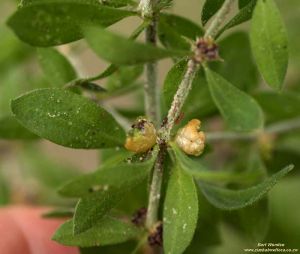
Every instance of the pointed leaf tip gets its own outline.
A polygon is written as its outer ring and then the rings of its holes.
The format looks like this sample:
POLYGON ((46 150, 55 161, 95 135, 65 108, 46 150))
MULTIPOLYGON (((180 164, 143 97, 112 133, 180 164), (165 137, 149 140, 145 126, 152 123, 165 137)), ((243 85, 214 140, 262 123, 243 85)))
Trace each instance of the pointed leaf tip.
POLYGON ((234 210, 243 208, 253 204, 261 199, 274 187, 277 182, 291 171, 294 167, 294 165, 289 165, 280 171, 274 174, 270 177, 265 180, 261 183, 247 189, 239 190, 234 190, 228 189, 199 181, 199 185, 203 193, 211 204, 220 209, 227 210, 234 210))

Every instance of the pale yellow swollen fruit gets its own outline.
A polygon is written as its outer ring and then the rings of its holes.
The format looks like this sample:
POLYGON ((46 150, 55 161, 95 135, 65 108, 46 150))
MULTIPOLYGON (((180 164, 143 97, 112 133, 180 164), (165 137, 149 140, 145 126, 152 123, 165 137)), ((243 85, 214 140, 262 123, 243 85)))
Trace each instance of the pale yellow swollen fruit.
POLYGON ((191 119, 193 120, 189 121, 187 125, 186 125, 178 131, 177 135, 175 140, 177 144, 186 154, 191 155, 198 156, 202 154, 205 146, 205 136, 204 132, 200 131, 201 122, 197 119, 191 119))

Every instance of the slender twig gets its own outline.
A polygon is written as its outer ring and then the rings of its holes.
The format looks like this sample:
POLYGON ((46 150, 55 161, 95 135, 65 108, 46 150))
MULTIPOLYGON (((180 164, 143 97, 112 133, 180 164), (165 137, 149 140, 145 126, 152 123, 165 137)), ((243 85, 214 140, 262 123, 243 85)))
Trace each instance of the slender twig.
POLYGON ((166 124, 162 127, 161 132, 161 138, 167 142, 169 141, 171 132, 172 129, 176 120, 179 116, 184 103, 192 87, 192 82, 196 73, 198 66, 194 59, 190 59, 188 63, 188 67, 186 72, 181 82, 175 95, 169 111, 167 116, 167 120, 166 124))
POLYGON ((163 175, 163 164, 166 150, 165 147, 160 147, 160 148, 156 162, 154 167, 152 179, 150 187, 150 192, 149 196, 147 213, 146 222, 146 227, 150 230, 155 223, 157 222, 158 218, 158 211, 160 200, 163 175))
POLYGON ((210 37, 214 38, 218 33, 219 30, 227 15, 228 15, 235 0, 226 0, 214 19, 210 25, 207 29, 205 35, 205 37, 210 37))
MULTIPOLYGON (((179 115, 191 89, 193 80, 199 65, 192 57, 188 62, 188 67, 183 79, 175 95, 165 123, 159 131, 159 137, 161 144, 167 143, 170 139, 171 132, 174 126, 174 124, 179 115)), ((163 171, 163 166, 161 162, 164 160, 164 154, 166 150, 165 146, 161 146, 160 149, 159 155, 154 168, 150 191, 148 209, 146 221, 147 228, 150 229, 157 220, 158 209, 160 201, 160 194, 162 181, 163 171)), ((226 0, 224 4, 221 8, 216 17, 219 21, 213 21, 208 29, 208 32, 206 32, 206 36, 213 37, 226 17, 231 5, 233 4, 234 0, 226 0)), ((141 0, 140 8, 143 10, 142 2, 149 3, 150 0, 141 0)), ((148 93, 148 95, 146 91, 146 96, 153 96, 155 93, 148 93)), ((149 8, 143 8, 148 11, 147 15, 152 12, 149 12, 149 8)), ((157 104, 153 104, 149 106, 159 105, 159 101, 157 101, 157 104)), ((149 82, 148 85, 152 85, 149 82)))
POLYGON ((247 133, 225 132, 216 132, 206 133, 206 137, 208 141, 213 142, 215 142, 225 140, 254 140, 258 138, 262 135, 265 134, 269 134, 271 135, 276 134, 280 134, 295 130, 300 129, 300 118, 296 118, 289 120, 280 122, 270 125, 263 130, 262 131, 247 133))
POLYGON ((131 123, 124 117, 113 107, 107 104, 102 104, 101 106, 112 115, 121 126, 127 131, 131 128, 131 123))
MULTIPOLYGON (((144 85, 145 101, 145 106, 146 114, 154 124, 157 128, 159 126, 160 120, 160 98, 159 87, 157 79, 157 63, 155 62, 150 62, 146 64, 146 81, 144 85)), ((146 32, 146 41, 147 43, 151 43, 152 45, 156 45, 156 36, 157 30, 156 32, 157 22, 156 17, 154 16, 150 25, 147 27, 146 32)))
MULTIPOLYGON (((160 105, 159 88, 157 80, 157 62, 150 62, 146 64, 146 76, 147 80, 144 86, 145 100, 145 108, 146 114, 153 123, 158 127, 160 122, 160 105)), ((153 171, 152 179, 150 187, 150 191, 148 203, 148 209, 146 220, 146 225, 149 230, 157 220, 157 216, 159 204, 160 196, 163 174, 163 163, 165 148, 163 150, 161 146, 153 171)), ((146 42, 156 46, 157 28, 157 17, 154 11, 157 0, 141 0, 139 7, 142 17, 151 21, 150 25, 146 29, 146 42)))

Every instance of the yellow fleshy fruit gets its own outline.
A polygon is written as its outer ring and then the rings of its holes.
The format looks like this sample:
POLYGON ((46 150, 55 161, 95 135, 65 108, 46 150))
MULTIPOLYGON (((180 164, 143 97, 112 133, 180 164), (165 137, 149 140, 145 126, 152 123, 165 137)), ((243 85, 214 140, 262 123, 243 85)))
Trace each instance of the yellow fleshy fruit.
POLYGON ((201 122, 197 119, 192 119, 190 122, 181 129, 178 132, 175 140, 177 144, 185 153, 189 155, 198 156, 202 154, 204 150, 205 144, 205 136, 204 132, 200 131, 201 122))
POLYGON ((132 126, 132 128, 128 133, 125 145, 125 148, 130 151, 137 153, 142 153, 147 151, 151 149, 156 143, 157 137, 156 130, 154 126, 151 122, 144 118, 138 118, 132 126))

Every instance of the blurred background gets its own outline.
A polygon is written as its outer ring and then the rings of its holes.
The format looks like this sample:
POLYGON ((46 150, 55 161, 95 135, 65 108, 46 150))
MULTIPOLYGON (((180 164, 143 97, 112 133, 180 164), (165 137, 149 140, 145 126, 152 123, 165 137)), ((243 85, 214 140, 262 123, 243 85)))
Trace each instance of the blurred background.
MULTIPOLYGON (((0 166, 0 205, 15 204, 24 204, 58 206, 65 205, 67 201, 59 197, 55 191, 63 182, 83 172, 95 170, 101 161, 101 156, 98 151, 76 150, 62 147, 44 140, 39 140, 29 135, 24 134, 25 141, 19 141, 5 135, 6 122, 10 120, 10 100, 25 92, 36 88, 49 87, 39 65, 35 49, 21 42, 5 25, 6 18, 15 11, 18 3, 13 0, 0 0, 0 166)), ((285 164, 294 163, 297 171, 279 183, 270 194, 271 222, 267 236, 267 241, 285 243, 287 247, 300 247, 300 174, 296 172, 300 170, 300 130, 285 134, 272 145, 271 159, 267 160, 267 167, 275 171, 285 164)), ((265 100, 274 101, 274 105, 264 108, 268 115, 267 120, 271 123, 279 120, 300 117, 300 16, 300 0, 277 0, 280 9, 288 30, 290 45, 290 63, 286 83, 286 91, 282 100, 276 95, 257 97, 258 101, 263 105, 265 100), (274 119, 272 112, 276 111, 276 118, 280 115, 280 119, 274 119)), ((107 65, 94 55, 86 46, 84 40, 63 46, 58 47, 61 52, 67 56, 82 77, 94 75, 100 73, 107 65)), ((236 230, 224 225, 220 225, 222 243, 210 249, 208 253, 244 253, 240 251, 247 246, 247 240, 236 230)), ((124 115, 132 118, 143 113, 142 89, 136 89, 130 97, 121 95, 107 99, 107 105, 115 107, 124 115)), ((202 0, 191 0, 187 1, 177 0, 170 11, 189 18, 200 25, 202 4, 202 0)), ((236 151, 228 152, 229 148, 235 150, 232 145, 222 144, 222 148, 218 155, 220 161, 231 161, 226 167, 242 163, 237 161, 236 151)), ((133 31, 139 18, 129 18, 114 25, 112 29, 126 35, 133 31)), ((159 80, 162 85, 165 76, 172 64, 171 59, 159 62, 160 67, 159 80)), ((210 113, 205 116, 211 119, 209 126, 212 129, 219 129, 219 124, 210 113)), ((250 27, 248 23, 225 33, 223 38, 237 31, 242 31, 250 27)), ((255 71, 251 74, 263 91, 267 89, 255 71)), ((243 52, 243 48, 230 46, 232 58, 243 52)), ((232 68, 232 73, 237 68, 248 68, 242 64, 236 63, 232 68)), ((104 85, 112 80, 102 80, 99 84, 104 85)), ((244 74, 239 74, 238 80, 244 74)), ((238 144, 236 150, 240 150, 238 144)))

